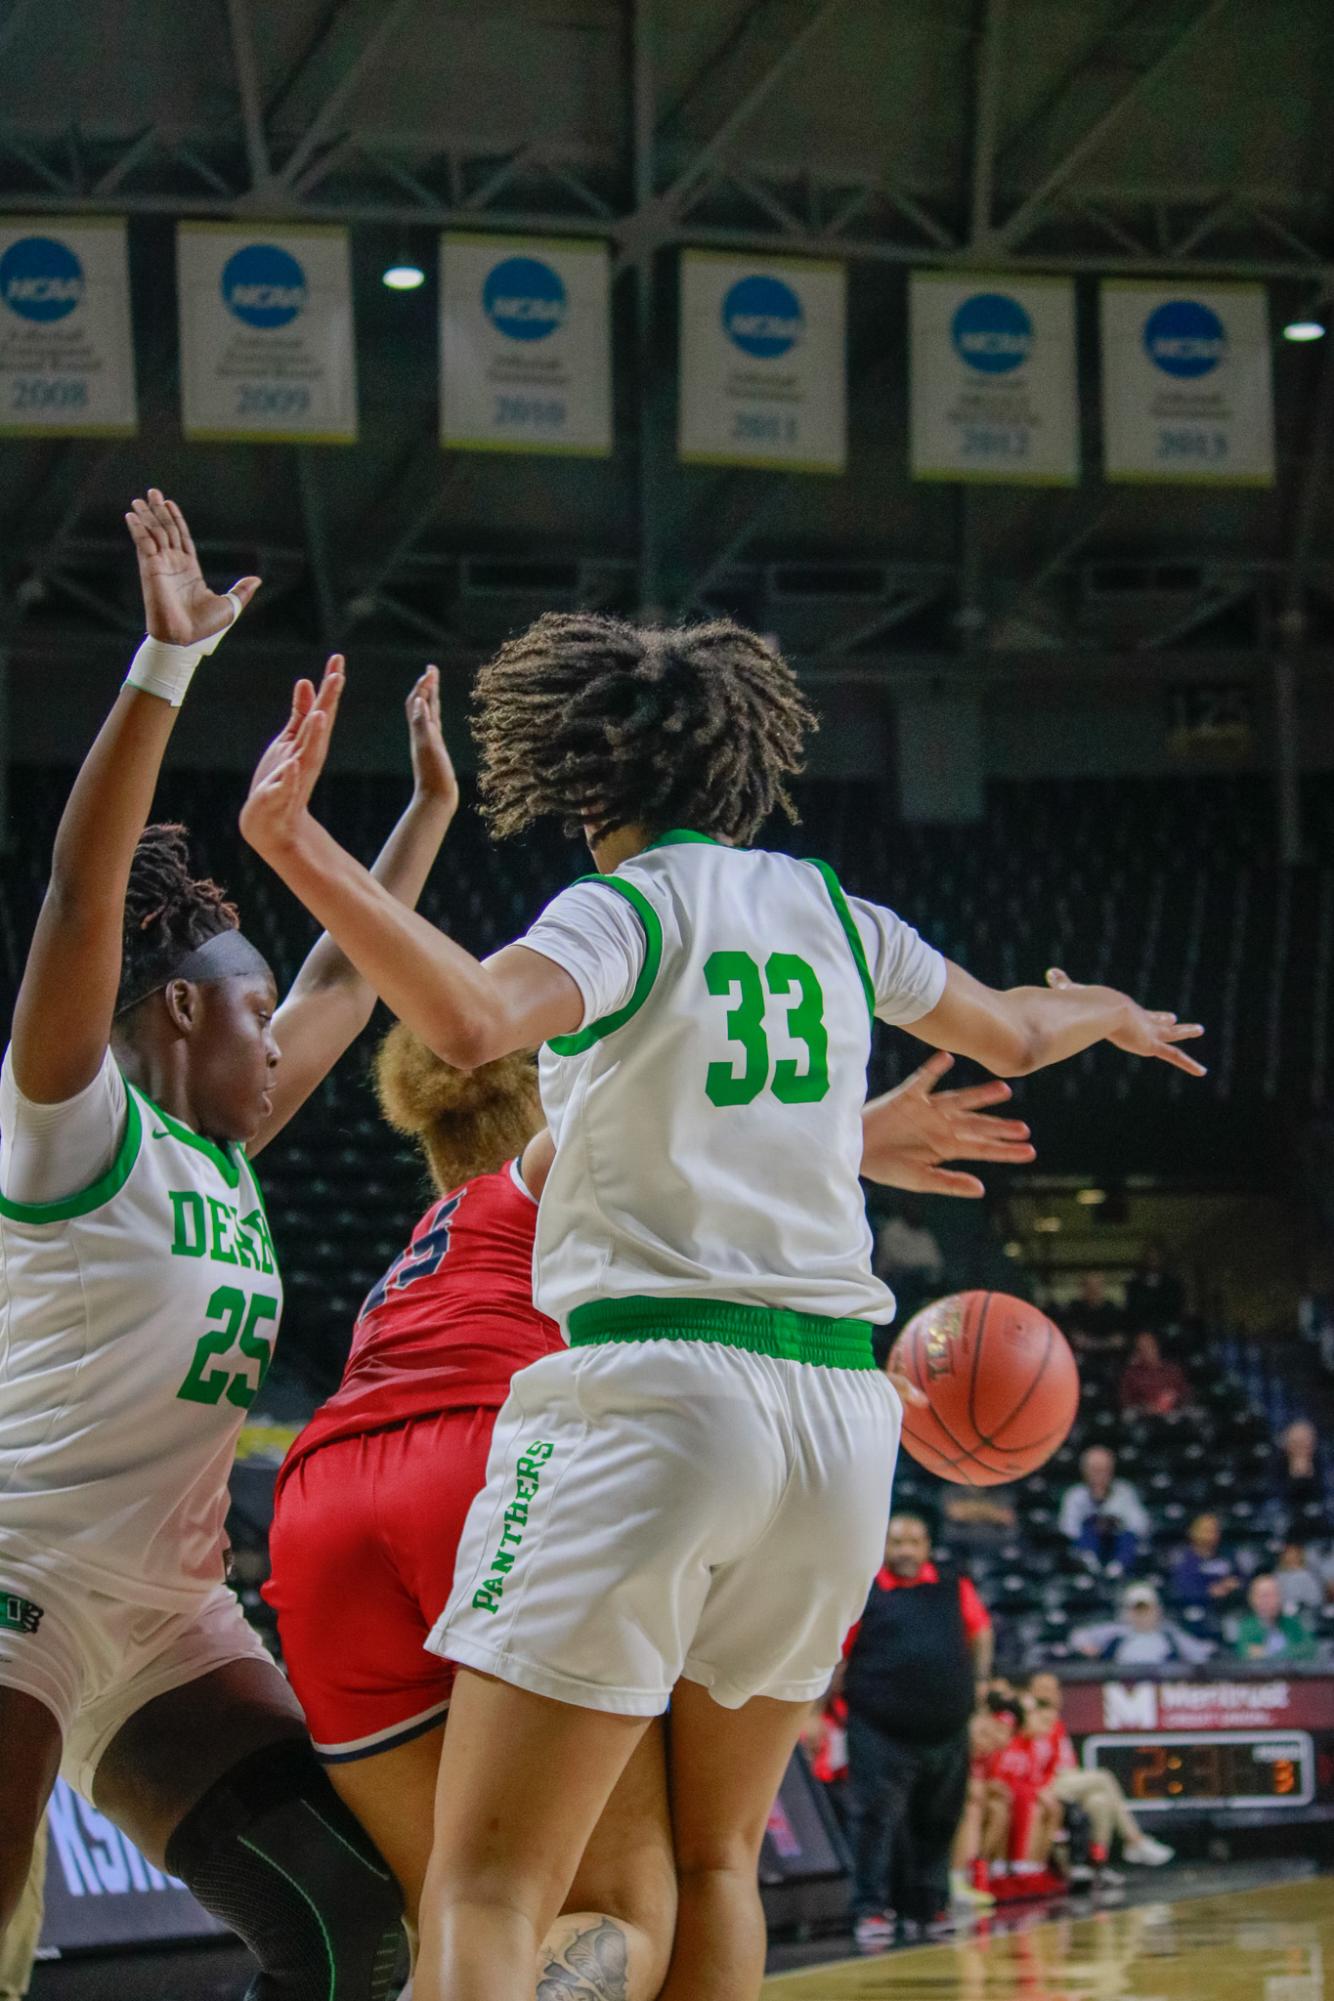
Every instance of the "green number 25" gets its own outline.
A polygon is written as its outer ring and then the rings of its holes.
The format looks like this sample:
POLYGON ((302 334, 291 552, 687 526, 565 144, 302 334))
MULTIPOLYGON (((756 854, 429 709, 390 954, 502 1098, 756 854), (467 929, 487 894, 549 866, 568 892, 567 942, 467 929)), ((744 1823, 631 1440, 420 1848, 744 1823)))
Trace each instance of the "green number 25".
POLYGON ((703 968, 709 993, 716 998, 736 999, 727 1014, 728 1040, 739 1044, 743 1055, 740 1071, 733 1062, 713 1062, 708 1065, 706 1089, 710 1102, 721 1107, 750 1104, 770 1082, 774 1097, 787 1104, 821 1101, 829 1090, 828 1037, 824 1021, 824 997, 816 973, 805 960, 791 953, 774 952, 767 960, 762 979, 759 965, 748 952, 716 951, 703 968), (766 990, 777 999, 795 993, 787 1008, 787 1034, 805 1045, 809 1057, 803 1070, 793 1058, 782 1058, 772 1065, 765 1028, 766 990))
POLYGON ((246 1295, 234 1287, 220 1286, 213 1293, 207 1306, 210 1320, 223 1322, 220 1326, 211 1326, 199 1339, 187 1377, 177 1393, 178 1399, 217 1406, 225 1391, 229 1404, 248 1410, 261 1389, 272 1358, 273 1340, 257 1332, 260 1322, 278 1320, 278 1300, 261 1294, 246 1295), (254 1367, 253 1379, 248 1369, 238 1369, 228 1351, 239 1347, 240 1356, 254 1367), (226 1363, 216 1360, 227 1355, 226 1363))

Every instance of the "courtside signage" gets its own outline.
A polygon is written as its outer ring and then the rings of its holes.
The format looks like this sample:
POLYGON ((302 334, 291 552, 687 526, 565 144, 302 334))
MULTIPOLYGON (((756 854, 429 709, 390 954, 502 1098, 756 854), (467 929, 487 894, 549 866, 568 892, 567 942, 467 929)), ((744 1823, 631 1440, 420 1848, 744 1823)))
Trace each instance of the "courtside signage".
POLYGON ((846 270, 841 263, 781 258, 758 262, 723 253, 686 250, 681 263, 679 453, 682 461, 828 473, 840 473, 846 465, 846 270))
POLYGON ((1159 281, 1108 280, 1101 287, 1101 339, 1105 473, 1108 480, 1266 485, 1274 482, 1274 445, 1268 309, 1265 290, 1259 285, 1225 284, 1186 288, 1159 281))
POLYGON ((608 456, 612 448, 609 251, 605 243, 580 239, 540 240, 448 233, 441 240, 441 443, 448 448, 608 456))
POLYGON ((178 225, 177 250, 181 348, 183 424, 186 438, 309 443, 352 443, 357 435, 354 329, 347 232, 340 227, 317 225, 294 229, 188 222, 178 225))
POLYGON ((0 433, 23 435, 122 435, 134 432, 137 422, 125 228, 119 219, 83 219, 69 225, 55 217, 42 219, 0 218, 0 433))
POLYGON ((1074 287, 1069 279, 997 277, 917 273, 909 280, 911 457, 914 479, 1076 485, 1080 474, 1074 287))

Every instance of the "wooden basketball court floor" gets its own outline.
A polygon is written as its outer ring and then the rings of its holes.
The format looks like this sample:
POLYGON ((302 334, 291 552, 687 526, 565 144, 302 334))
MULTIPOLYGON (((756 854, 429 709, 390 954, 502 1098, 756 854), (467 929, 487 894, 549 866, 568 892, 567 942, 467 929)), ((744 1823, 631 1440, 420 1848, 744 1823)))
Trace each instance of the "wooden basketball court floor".
POLYGON ((1143 1902, 1081 1916, 1055 1915, 1012 1930, 976 1928, 965 1937, 909 1950, 774 1975, 764 1985, 764 2001, 1113 2001, 1123 1996, 1139 2001, 1334 2001, 1334 1879, 1316 1877, 1267 1887, 1169 1902, 1143 1902))

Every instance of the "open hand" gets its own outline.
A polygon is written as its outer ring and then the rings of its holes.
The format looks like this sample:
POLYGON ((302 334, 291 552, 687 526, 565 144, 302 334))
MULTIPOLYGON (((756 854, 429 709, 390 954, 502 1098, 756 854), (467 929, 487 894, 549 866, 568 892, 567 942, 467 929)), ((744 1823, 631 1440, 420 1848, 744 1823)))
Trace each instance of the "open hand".
POLYGON ((985 1189, 977 1175, 945 1168, 941 1163, 960 1159, 1026 1164, 1036 1157, 1025 1122, 999 1117, 991 1110, 1012 1098, 1010 1086, 999 1080, 946 1092, 935 1089, 955 1061, 948 1052, 937 1052, 892 1092, 868 1106, 863 1118, 864 1147, 861 1171, 866 1178, 907 1191, 971 1198, 983 1197, 985 1189))
POLYGON ((271 856, 294 838, 326 759, 329 741, 345 681, 344 656, 336 654, 329 658, 317 693, 308 679, 297 682, 292 707, 287 724, 265 751, 258 764, 239 822, 243 837, 262 855, 271 856))
POLYGON ((443 736, 440 712, 440 675, 438 666, 429 665, 414 685, 406 703, 415 789, 417 797, 436 799, 452 819, 459 802, 458 780, 443 736))
MULTIPOLYGON (((1198 1038, 1206 1032, 1200 1023, 1179 1023, 1175 1012, 1147 1010, 1126 996, 1126 1019, 1123 1027, 1107 1039, 1116 1047, 1130 1054, 1164 1061, 1197 1078, 1207 1075, 1206 1068, 1178 1047, 1181 1042, 1198 1038)), ((1046 984, 1055 991, 1072 990, 1076 985, 1061 968, 1050 968, 1046 974, 1046 984)))
MULTIPOLYGON (((199 561, 185 518, 176 503, 165 498, 159 489, 150 488, 146 499, 136 498, 125 517, 138 559, 147 631, 152 638, 175 645, 195 645, 226 629, 237 616, 227 595, 214 592, 203 578, 199 561)), ((243 609, 260 586, 261 578, 247 575, 230 587, 243 609)))

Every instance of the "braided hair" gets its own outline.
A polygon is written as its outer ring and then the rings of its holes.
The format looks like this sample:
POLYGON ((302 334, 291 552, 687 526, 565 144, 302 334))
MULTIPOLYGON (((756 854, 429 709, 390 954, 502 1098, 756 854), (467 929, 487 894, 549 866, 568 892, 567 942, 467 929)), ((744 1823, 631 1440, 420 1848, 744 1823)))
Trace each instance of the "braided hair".
POLYGON ((476 677, 474 704, 483 809, 496 834, 513 835, 546 815, 560 816, 570 834, 586 825, 596 841, 627 825, 643 825, 656 832, 681 825, 738 843, 750 840, 775 807, 793 821, 797 815, 784 781, 802 768, 804 737, 818 725, 790 666, 769 643, 726 618, 683 628, 641 628, 601 614, 547 614, 507 645, 476 677))
POLYGON ((192 876, 186 827, 178 823, 160 823, 146 827, 135 848, 124 905, 121 977, 117 1005, 118 1011, 166 984, 183 955, 222 932, 239 929, 239 913, 218 883, 192 876))
POLYGON ((377 1048, 374 1067, 375 1087, 382 1114, 394 1130, 414 1139, 426 1160, 437 1191, 442 1194, 479 1174, 495 1171, 520 1153, 543 1125, 536 1066, 530 1053, 517 1052, 464 1073, 435 1055, 412 1030, 397 1022, 377 1048))

